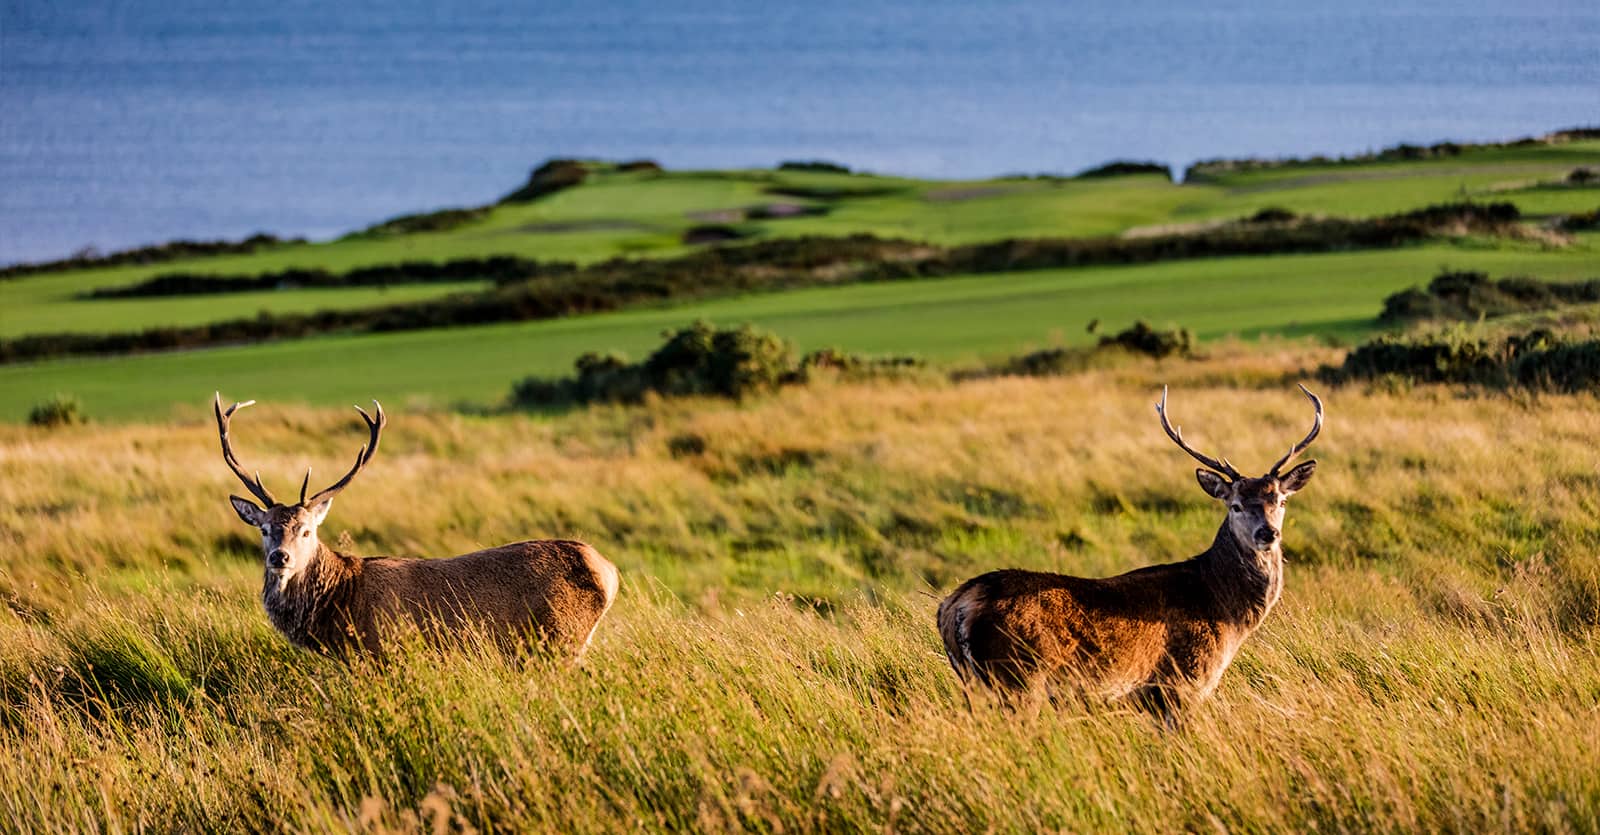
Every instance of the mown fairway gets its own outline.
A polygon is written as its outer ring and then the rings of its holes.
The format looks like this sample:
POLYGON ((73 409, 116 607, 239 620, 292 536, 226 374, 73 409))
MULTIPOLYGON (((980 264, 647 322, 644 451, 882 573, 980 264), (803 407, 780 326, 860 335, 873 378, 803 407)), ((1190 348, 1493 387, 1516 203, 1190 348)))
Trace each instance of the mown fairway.
MULTIPOLYGON (((622 567, 625 587, 582 669, 509 663, 488 650, 404 651, 385 664, 341 665, 288 648, 260 612, 257 539, 225 505, 238 486, 221 462, 209 417, 54 431, 0 426, 0 593, 0 821, 20 831, 331 829, 913 831, 1596 831, 1600 815, 1600 480, 1592 395, 1516 399, 1425 387, 1395 395, 1322 387, 1329 408, 1316 481, 1289 508, 1285 597, 1184 731, 1168 734, 1140 715, 966 708, 932 630, 935 597, 966 576, 1003 565, 1100 574, 1201 551, 1222 516, 1194 483, 1192 462, 1160 435, 1151 406, 1163 381, 1173 384, 1173 413, 1195 443, 1256 473, 1304 429, 1305 404, 1288 382, 1338 354, 1332 349, 1228 347, 1202 362, 1133 363, 1062 379, 815 386, 740 405, 690 400, 545 418, 475 418, 394 406, 391 428, 370 471, 337 501, 324 535, 348 531, 359 552, 444 555, 529 536, 584 536, 622 567)), ((305 465, 341 471, 361 436, 347 410, 286 409, 269 400, 235 422, 241 454, 282 493, 305 465)))
POLYGON ((1570 248, 1549 251, 1525 245, 1488 248, 1440 245, 1366 253, 1194 260, 1132 267, 1083 268, 870 284, 757 295, 627 312, 518 324, 352 337, 330 337, 243 347, 96 360, 73 360, 0 367, 0 420, 22 420, 31 406, 61 391, 79 397, 92 418, 161 417, 178 408, 199 408, 213 390, 251 397, 330 405, 375 397, 390 403, 496 405, 514 381, 530 374, 563 374, 582 352, 620 350, 640 358, 659 342, 660 332, 703 318, 728 326, 750 321, 773 330, 807 349, 831 346, 869 353, 908 353, 949 365, 1057 344, 1081 344, 1094 339, 1084 329, 1092 319, 1115 331, 1139 319, 1191 328, 1201 339, 1268 334, 1327 337, 1349 342, 1373 332, 1384 295, 1429 280, 1443 265, 1556 279, 1600 277, 1600 260, 1592 234, 1570 248))
MULTIPOLYGON (((259 253, 39 276, 0 282, 0 335, 188 324, 203 320, 195 309, 178 304, 80 301, 74 297, 90 289, 130 284, 157 274, 180 271, 243 276, 300 266, 341 271, 364 265, 506 254, 539 259, 590 262, 613 256, 668 256, 684 253, 683 232, 701 223, 726 223, 755 238, 865 233, 951 244, 1013 238, 1093 236, 1238 218, 1272 206, 1310 214, 1376 216, 1454 200, 1508 200, 1533 217, 1590 210, 1600 205, 1600 187, 1551 187, 1575 167, 1600 164, 1600 140, 1555 145, 1475 150, 1455 158, 1233 172, 1182 185, 1148 174, 1099 179, 936 182, 882 176, 776 171, 663 172, 601 172, 577 187, 525 204, 499 206, 480 219, 448 231, 352 237, 329 243, 287 246, 259 253), (825 209, 825 215, 746 220, 743 210, 774 205, 825 209)), ((340 298, 326 290, 284 290, 265 301, 257 294, 215 297, 202 303, 212 320, 254 315, 259 309, 305 310, 358 304, 357 297, 340 298)), ((367 305, 394 299, 371 291, 367 305)), ((414 288, 411 297, 446 292, 414 288)))

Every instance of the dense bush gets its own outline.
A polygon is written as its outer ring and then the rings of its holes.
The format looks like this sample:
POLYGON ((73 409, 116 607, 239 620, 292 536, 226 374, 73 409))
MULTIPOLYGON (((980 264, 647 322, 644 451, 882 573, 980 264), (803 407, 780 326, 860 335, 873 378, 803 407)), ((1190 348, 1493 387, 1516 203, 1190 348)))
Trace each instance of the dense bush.
POLYGON ((1571 283, 1546 283, 1534 278, 1516 277, 1492 280, 1485 273, 1473 271, 1448 271, 1436 276, 1425 289, 1415 287, 1386 297, 1379 321, 1385 324, 1397 324, 1422 320, 1468 320, 1556 308, 1564 305, 1600 301, 1600 279, 1571 283))
POLYGON ((684 231, 681 237, 682 243, 690 245, 725 242, 742 239, 748 235, 736 226, 725 224, 708 223, 695 225, 684 231))
POLYGON ((1101 337, 1095 346, 1088 348, 1059 347, 1026 353, 977 370, 956 374, 958 379, 998 376, 1052 376, 1079 372, 1090 368, 1098 358, 1110 352, 1123 352, 1160 359, 1175 356, 1187 357, 1192 355, 1194 343, 1192 333, 1186 329, 1157 330, 1141 320, 1115 335, 1101 337))
POLYGON ((1588 212, 1571 214, 1563 218, 1559 223, 1559 227, 1562 231, 1569 232, 1587 231, 1600 229, 1600 208, 1588 212))
POLYGON ((501 203, 512 203, 529 202, 572 187, 582 184, 588 176, 588 168, 582 161, 567 159, 551 159, 534 169, 526 183, 516 190, 502 198, 501 203))
POLYGON ((49 428, 85 423, 86 419, 82 412, 81 405, 77 399, 69 395, 58 394, 51 399, 36 405, 29 412, 28 423, 33 426, 49 428))
MULTIPOLYGON (((115 334, 41 334, 0 341, 0 363, 68 355, 127 353, 301 336, 332 331, 378 332, 544 319, 648 304, 754 291, 772 291, 824 285, 1205 257, 1318 252, 1398 246, 1465 231, 1491 234, 1506 233, 1518 212, 1514 205, 1460 203, 1374 219, 1318 219, 1286 224, 1231 224, 1194 232, 1136 238, 1012 240, 946 248, 929 244, 864 235, 768 239, 747 245, 711 247, 674 259, 614 259, 568 271, 563 264, 530 280, 518 280, 522 262, 510 259, 507 274, 493 290, 375 308, 296 314, 271 314, 197 326, 115 334)), ((389 267, 372 267, 380 275, 389 267)))
POLYGON ((227 254, 243 254, 281 245, 306 243, 304 238, 282 239, 269 234, 259 233, 240 241, 197 241, 179 240, 158 245, 124 250, 102 255, 89 248, 69 258, 46 262, 14 264, 0 269, 0 280, 34 274, 116 266, 148 264, 193 257, 227 254))
POLYGON ((1264 207, 1246 219, 1246 223, 1281 223, 1296 220, 1298 216, 1291 210, 1279 207, 1264 207))
POLYGON ((700 320, 683 329, 663 333, 664 341, 643 363, 631 363, 619 354, 586 353, 576 361, 573 376, 557 379, 530 377, 514 384, 510 400, 514 406, 527 407, 598 403, 635 403, 652 393, 663 397, 716 396, 737 399, 772 391, 784 385, 809 382, 821 371, 854 378, 896 373, 921 367, 921 360, 905 357, 869 358, 829 349, 813 352, 796 361, 792 344, 777 335, 748 325, 722 330, 700 320))
POLYGON ((1141 161, 1117 160, 1077 173, 1076 178, 1095 178, 1145 174, 1159 174, 1170 181, 1172 177, 1171 169, 1167 164, 1155 161, 1141 161))
POLYGON ((1192 353, 1193 337, 1188 329, 1156 330, 1142 320, 1136 322, 1133 326, 1112 336, 1102 337, 1099 342, 1099 348, 1120 348, 1129 352, 1159 358, 1180 355, 1186 356, 1192 353))
POLYGON ((784 171, 796 171, 825 173, 848 174, 852 173, 851 169, 847 166, 829 161, 821 160, 809 160, 795 161, 791 160, 780 163, 777 170, 784 171))
POLYGON ((1544 328, 1502 337, 1475 337, 1458 330, 1409 337, 1385 336, 1370 342, 1351 352, 1331 376, 1343 380, 1399 379, 1419 383, 1465 383, 1499 387, 1518 387, 1564 391, 1592 390, 1600 385, 1600 340, 1566 340, 1544 328))
POLYGON ((616 167, 619 172, 648 172, 657 173, 663 171, 663 167, 656 161, 649 159, 635 159, 618 163, 616 167))
POLYGON ((774 334, 748 326, 720 330, 703 321, 663 335, 666 341, 642 363, 632 364, 620 355, 588 353, 577 359, 574 376, 557 380, 533 377, 513 384, 512 403, 521 406, 555 405, 564 403, 637 402, 650 392, 665 396, 715 395, 737 399, 772 390, 793 379, 797 369, 791 344, 774 334))
POLYGON ((1600 170, 1590 167, 1578 167, 1569 172, 1565 180, 1566 184, 1580 186, 1587 185, 1600 181, 1600 170))

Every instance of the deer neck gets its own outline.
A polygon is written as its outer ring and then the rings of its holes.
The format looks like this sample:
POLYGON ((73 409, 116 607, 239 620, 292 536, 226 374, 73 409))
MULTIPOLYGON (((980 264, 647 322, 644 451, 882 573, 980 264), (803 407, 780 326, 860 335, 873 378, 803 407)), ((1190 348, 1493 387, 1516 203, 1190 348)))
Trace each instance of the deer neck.
POLYGON ((1226 519, 1221 526, 1210 549, 1196 558, 1222 618, 1250 629, 1259 625, 1280 597, 1283 583, 1283 559, 1280 540, 1268 549, 1261 549, 1238 540, 1226 519))
POLYGON ((355 584, 360 567, 358 559, 334 551, 319 541, 315 555, 301 571, 286 577, 266 575, 262 595, 262 601, 272 623, 294 643, 304 646, 311 646, 325 638, 321 635, 323 623, 330 613, 341 609, 355 584))

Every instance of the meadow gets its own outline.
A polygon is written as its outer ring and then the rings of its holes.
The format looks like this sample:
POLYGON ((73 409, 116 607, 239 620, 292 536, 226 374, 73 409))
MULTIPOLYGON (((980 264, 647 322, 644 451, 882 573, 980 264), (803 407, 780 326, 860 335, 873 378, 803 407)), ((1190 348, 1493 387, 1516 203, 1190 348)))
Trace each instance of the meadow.
MULTIPOLYGON (((1600 833, 1600 445, 1594 443, 1597 394, 1441 385, 1381 373, 1369 384, 1327 382, 1352 345, 1409 325, 1379 320, 1387 296, 1454 269, 1563 282, 1600 278, 1600 232, 1554 233, 1552 218, 1595 208, 1600 190, 1559 184, 1574 167, 1600 164, 1600 141, 1482 147, 1451 157, 1213 168, 1181 185, 1158 175, 941 182, 808 171, 653 172, 599 166, 580 186, 466 215, 463 225, 152 264, 16 276, 0 282, 0 338, 51 331, 96 333, 292 312, 432 301, 484 282, 85 300, 83 294, 176 271, 231 276, 505 254, 577 262, 684 255, 690 228, 715 223, 753 240, 863 232, 940 244, 1201 230, 1275 207, 1310 216, 1370 217, 1464 199, 1510 201, 1523 212, 1512 234, 1451 231, 1401 246, 882 280, 707 298, 665 297, 625 309, 537 321, 357 335, 336 332, 261 344, 0 365, 0 831, 908 831, 1534 831, 1600 833), (1316 480, 1293 499, 1285 529, 1286 593, 1206 702, 1176 730, 1114 706, 1009 709, 980 696, 970 710, 933 629, 936 601, 966 577, 1008 566, 1100 576, 1204 551, 1224 514, 1196 485, 1192 462, 1161 433, 1152 406, 1166 383, 1186 439, 1255 475, 1303 433, 1309 413, 1293 383, 1308 382, 1328 403, 1316 480), (227 506, 240 487, 222 462, 209 406, 214 392, 262 403, 234 421, 235 448, 282 495, 305 469, 341 473, 365 437, 347 404, 381 398, 391 418, 378 458, 337 502, 322 535, 355 553, 444 556, 527 538, 585 538, 623 570, 623 590, 582 665, 505 656, 473 637, 441 650, 404 640, 388 658, 340 662, 290 647, 262 612, 260 539, 227 506), (699 320, 766 327, 798 348, 921 357, 927 367, 864 381, 833 373, 740 401, 646 396, 643 403, 518 411, 506 405, 515 380, 566 374, 584 352, 648 354, 665 332, 699 320), (1085 346, 1138 320, 1193 332, 1197 354, 1158 360, 1108 352, 1054 377, 958 374, 1036 348, 1085 346), (87 424, 22 426, 31 408, 60 392, 80 401, 87 424), (812 212, 773 218, 775 203, 812 212)), ((1544 328, 1592 338, 1600 313, 1588 303, 1445 326, 1447 340, 1544 328)))
MULTIPOLYGON (((1600 455, 1593 441, 1594 396, 1498 396, 1469 389, 1318 387, 1329 409, 1316 479, 1288 511, 1286 594, 1207 702, 1175 733, 1128 712, 967 708, 932 629, 935 600, 962 578, 1004 565, 1099 575, 1202 551, 1223 515, 1194 483, 1193 464, 1160 433, 1151 406, 1166 382, 1186 438, 1254 473, 1303 431, 1307 409, 1291 383, 1342 352, 1298 342, 1219 343, 1201 360, 1129 361, 1063 378, 817 384, 741 403, 688 399, 539 416, 482 417, 396 406, 377 460, 338 501, 323 534, 361 552, 442 555, 532 536, 579 536, 595 544, 623 569, 624 588, 582 666, 510 661, 472 642, 441 653, 413 645, 381 663, 342 664, 289 648, 259 611, 260 552, 224 500, 239 487, 220 460, 210 416, 62 428, 0 427, 0 595, 0 827, 17 831, 262 830, 449 831, 985 831, 1596 831, 1600 815, 1600 455)), ((363 435, 348 412, 266 402, 234 421, 240 454, 281 491, 307 466, 338 472, 363 435)))

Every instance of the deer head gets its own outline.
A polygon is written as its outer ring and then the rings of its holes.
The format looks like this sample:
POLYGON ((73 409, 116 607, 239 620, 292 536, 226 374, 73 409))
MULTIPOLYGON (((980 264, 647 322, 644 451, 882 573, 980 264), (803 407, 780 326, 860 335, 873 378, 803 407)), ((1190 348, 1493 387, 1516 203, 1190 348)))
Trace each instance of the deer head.
POLYGON ((229 497, 234 510, 242 520, 261 531, 267 571, 285 581, 306 567, 318 553, 319 543, 316 531, 330 509, 333 498, 349 484, 375 454, 386 419, 380 404, 374 401, 376 419, 357 407, 370 432, 369 442, 361 450, 352 469, 334 484, 308 497, 310 468, 303 481, 298 502, 289 506, 278 502, 262 483, 258 472, 252 478, 239 463, 231 447, 229 429, 232 416, 239 410, 254 404, 254 400, 236 403, 224 410, 218 392, 214 404, 224 461, 262 506, 235 494, 229 497))
POLYGON ((1323 423, 1323 405, 1319 398, 1301 384, 1300 389, 1313 402, 1314 422, 1308 434, 1277 461, 1266 475, 1258 478, 1244 477, 1225 459, 1214 459, 1191 448, 1182 438, 1181 431, 1169 422, 1166 411, 1167 391, 1163 387, 1163 396, 1156 408, 1166 434, 1181 448, 1204 466, 1196 470, 1197 481, 1206 493, 1226 504, 1228 508, 1227 523, 1235 540, 1258 551, 1266 551, 1279 544, 1287 498, 1305 487, 1315 472, 1316 460, 1308 460, 1285 472, 1280 472, 1286 464, 1305 450, 1319 434, 1323 423))

